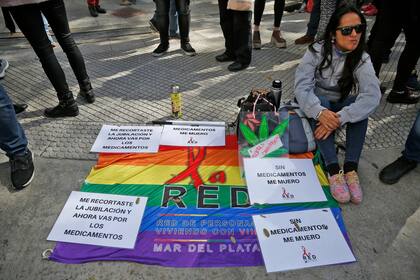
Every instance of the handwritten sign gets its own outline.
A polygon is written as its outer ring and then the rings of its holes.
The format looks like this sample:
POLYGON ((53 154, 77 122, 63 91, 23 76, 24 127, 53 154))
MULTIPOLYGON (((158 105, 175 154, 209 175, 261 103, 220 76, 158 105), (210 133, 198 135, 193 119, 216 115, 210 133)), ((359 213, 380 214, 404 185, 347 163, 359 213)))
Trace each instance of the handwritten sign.
POLYGON ((319 209, 269 214, 264 216, 258 215, 253 216, 253 220, 256 228, 258 238, 267 272, 281 271, 295 269, 341 263, 354 262, 355 258, 338 225, 330 208, 319 209))
POLYGON ((158 151, 161 134, 163 128, 160 126, 117 126, 103 125, 101 130, 94 144, 91 149, 92 152, 101 152, 124 153, 155 153, 158 151))
POLYGON ((316 172, 311 159, 268 158, 244 158, 244 165, 245 175, 251 203, 267 204, 275 204, 299 202, 306 202, 325 201, 327 200, 317 177, 316 172))
POLYGON ((115 195, 94 193, 80 192, 73 191, 67 201, 64 207, 52 229, 47 239, 48 240, 113 247, 130 249, 134 248, 147 200, 147 197, 142 197, 115 195))
POLYGON ((280 138, 278 134, 276 134, 268 139, 254 146, 248 150, 248 152, 251 158, 262 158, 266 156, 268 154, 282 147, 283 145, 280 138))
POLYGON ((199 126, 177 125, 164 125, 161 141, 161 145, 176 146, 225 146, 225 126, 199 126))

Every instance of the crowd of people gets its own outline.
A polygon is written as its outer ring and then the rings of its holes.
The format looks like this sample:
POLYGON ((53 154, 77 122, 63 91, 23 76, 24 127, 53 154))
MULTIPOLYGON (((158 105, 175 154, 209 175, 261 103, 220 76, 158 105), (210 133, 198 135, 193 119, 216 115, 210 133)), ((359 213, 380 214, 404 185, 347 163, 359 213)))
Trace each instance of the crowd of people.
MULTIPOLYGON (((306 34, 296 40, 295 44, 310 44, 296 71, 295 78, 295 97, 311 124, 316 141, 326 167, 332 196, 340 203, 361 203, 363 194, 358 174, 358 166, 367 130, 369 117, 379 105, 384 90, 380 87, 379 76, 381 64, 385 62, 396 39, 403 30, 406 43, 398 62, 397 72, 393 86, 387 97, 389 103, 417 104, 420 97, 415 91, 420 91, 415 69, 420 55, 420 46, 418 33, 420 6, 417 0, 406 0, 409 10, 392 0, 376 0, 363 6, 362 10, 371 11, 371 5, 375 6, 377 17, 367 42, 367 23, 363 12, 353 3, 342 0, 314 0, 306 34), (346 144, 344 163, 340 164, 336 153, 334 136, 337 130, 344 127, 346 131, 346 144)), ((78 116, 79 109, 69 88, 63 71, 53 51, 53 40, 49 39, 46 27, 50 26, 58 43, 66 54, 78 82, 81 96, 90 104, 96 100, 82 55, 71 35, 63 0, 0 0, 4 13, 14 20, 35 51, 47 76, 56 91, 59 102, 57 106, 44 110, 44 116, 52 118, 78 116)), ((266 0, 218 0, 221 28, 225 41, 223 53, 216 56, 218 62, 232 62, 228 67, 228 71, 241 71, 251 64, 252 49, 260 49, 262 44, 259 29, 266 0), (254 9, 254 26, 251 30, 252 9, 254 9)), ((29 184, 34 171, 31 153, 27 147, 26 137, 16 118, 16 113, 25 109, 25 104, 13 104, 4 89, 0 85, 0 118, 1 128, 0 147, 10 157, 13 187, 20 190, 29 184)), ((189 38, 190 26, 190 0, 155 0, 156 11, 149 23, 159 33, 160 41, 152 56, 162 56, 168 51, 170 38, 179 38, 181 48, 186 55, 196 55, 195 49, 191 46, 189 38)), ((394 184, 420 162, 420 110, 406 142, 402 156, 381 171, 379 177, 384 183, 394 184)), ((286 0, 275 0, 273 30, 270 42, 276 48, 286 48, 286 41, 281 35, 280 26, 286 0)), ((99 0, 88 0, 89 13, 93 16, 106 12, 99 4, 99 0)), ((9 63, 3 58, 0 62, 0 78, 3 78, 9 63)), ((134 4, 136 1, 121 1, 122 5, 134 4)))

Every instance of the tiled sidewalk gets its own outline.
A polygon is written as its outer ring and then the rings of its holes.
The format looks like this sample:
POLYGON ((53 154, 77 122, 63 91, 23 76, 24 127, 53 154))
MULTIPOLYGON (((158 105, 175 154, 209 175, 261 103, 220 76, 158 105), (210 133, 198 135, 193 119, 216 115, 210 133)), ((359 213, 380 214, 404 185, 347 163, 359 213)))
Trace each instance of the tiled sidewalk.
MULTIPOLYGON (((191 41, 200 55, 193 57, 184 56, 179 50, 179 41, 175 40, 171 41, 170 53, 160 58, 155 58, 150 54, 159 42, 157 34, 150 33, 144 20, 137 28, 114 29, 109 31, 76 32, 75 36, 84 55, 98 100, 93 104, 88 104, 78 98, 81 113, 78 117, 58 120, 43 118, 42 113, 45 108, 56 104, 57 100, 53 89, 32 50, 27 47, 25 39, 0 40, 0 49, 11 65, 3 82, 9 93, 15 102, 27 102, 30 108, 20 118, 35 153, 43 157, 82 159, 93 159, 97 156, 88 152, 102 124, 143 124, 153 120, 170 118, 170 86, 175 83, 180 85, 183 96, 184 120, 210 120, 232 122, 236 116, 236 101, 255 87, 269 87, 273 79, 278 78, 283 81, 283 99, 290 99, 293 94, 294 71, 307 46, 295 46, 293 41, 304 33, 308 14, 284 14, 281 31, 289 44, 286 49, 277 49, 267 46, 258 51, 254 51, 251 67, 238 73, 227 72, 227 63, 217 63, 213 57, 223 51, 223 38, 218 22, 218 12, 215 5, 208 5, 209 10, 198 20, 193 19, 191 41)), ((385 149, 403 144, 420 105, 388 105, 383 98, 381 105, 370 120, 365 149, 385 149)), ((396 61, 404 45, 402 37, 395 46, 390 63, 383 66, 381 80, 391 88, 396 66, 396 61)), ((57 47, 56 52, 65 71, 69 84, 76 95, 78 90, 77 83, 66 58, 61 49, 57 47)), ((269 41, 272 13, 264 16, 262 34, 263 41, 269 41)))

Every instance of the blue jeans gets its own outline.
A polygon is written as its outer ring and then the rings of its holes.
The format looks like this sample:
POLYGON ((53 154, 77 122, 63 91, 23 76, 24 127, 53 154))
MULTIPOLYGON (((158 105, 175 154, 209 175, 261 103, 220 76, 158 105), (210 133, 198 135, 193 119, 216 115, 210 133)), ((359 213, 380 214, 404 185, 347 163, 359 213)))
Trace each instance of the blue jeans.
POLYGON ((419 110, 415 121, 412 127, 408 137, 405 144, 405 149, 403 152, 403 156, 406 158, 420 163, 420 110, 419 110))
POLYGON ((13 105, 5 90, 0 83, 0 148, 5 151, 8 157, 12 157, 18 155, 22 155, 26 153, 27 149, 27 141, 26 137, 22 128, 17 120, 13 105))
MULTIPOLYGON (((364 143, 368 124, 368 118, 355 123, 346 123, 346 149, 344 162, 353 162, 358 163, 364 143)), ((332 133, 326 140, 315 140, 320 151, 325 163, 327 166, 334 163, 338 163, 338 160, 335 147, 335 133, 332 133)), ((324 97, 318 96, 322 106, 334 112, 338 112, 344 107, 349 105, 355 102, 356 96, 351 96, 347 98, 342 102, 333 103, 324 97)), ((313 131, 315 131, 317 121, 314 119, 310 119, 310 121, 313 131)))

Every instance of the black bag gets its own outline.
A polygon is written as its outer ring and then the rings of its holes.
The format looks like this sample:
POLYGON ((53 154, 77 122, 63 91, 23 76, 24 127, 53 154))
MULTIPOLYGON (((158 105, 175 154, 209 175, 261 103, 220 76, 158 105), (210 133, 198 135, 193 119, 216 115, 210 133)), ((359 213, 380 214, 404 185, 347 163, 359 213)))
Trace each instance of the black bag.
POLYGON ((253 112, 276 111, 275 103, 275 99, 272 92, 267 89, 252 89, 250 93, 246 98, 244 97, 238 100, 237 106, 239 107, 241 112, 253 112))

